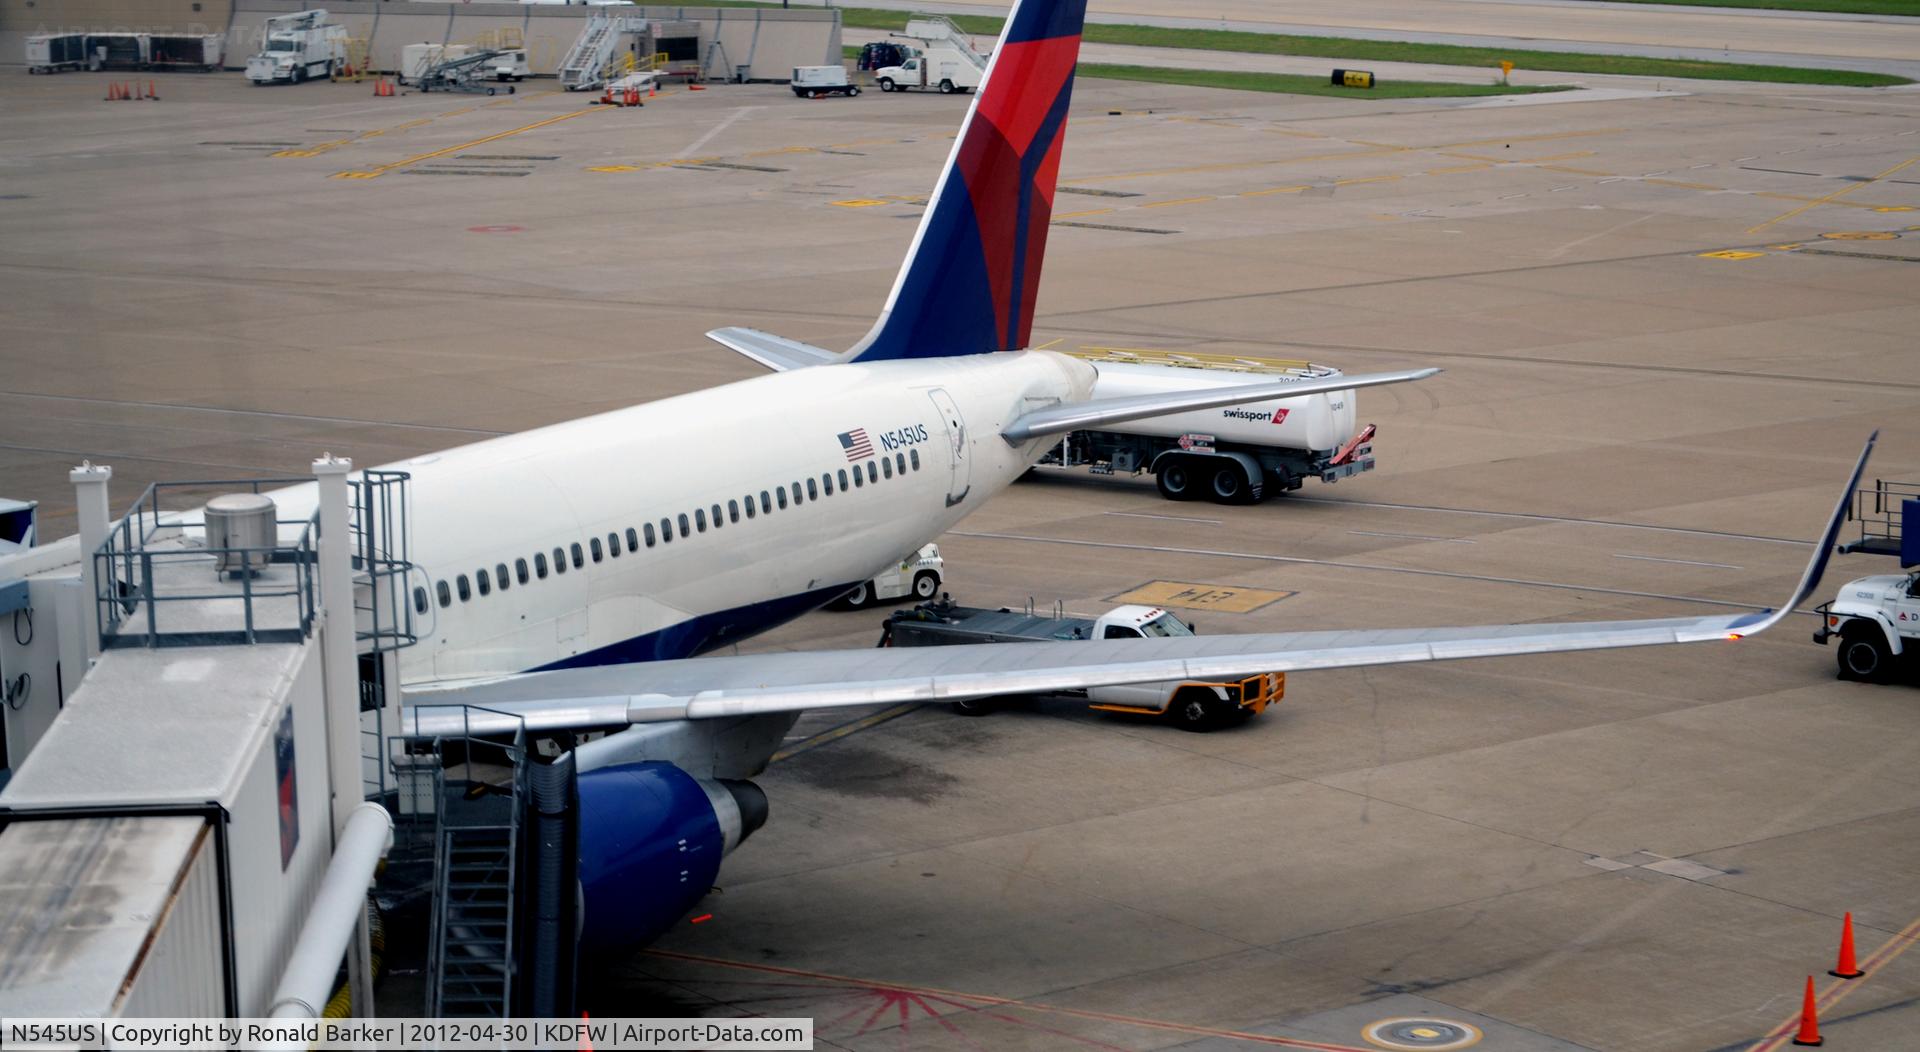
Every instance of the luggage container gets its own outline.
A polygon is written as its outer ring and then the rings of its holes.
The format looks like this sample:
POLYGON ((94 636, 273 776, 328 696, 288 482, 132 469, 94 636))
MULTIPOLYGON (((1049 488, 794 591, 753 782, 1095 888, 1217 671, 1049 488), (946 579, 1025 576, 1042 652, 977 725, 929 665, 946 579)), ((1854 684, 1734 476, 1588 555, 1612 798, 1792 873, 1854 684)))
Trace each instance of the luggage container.
POLYGON ((42 34, 28 37, 26 41, 26 64, 30 74, 57 72, 84 69, 88 60, 88 49, 85 34, 42 34))
POLYGON ((105 69, 145 69, 150 61, 150 35, 143 33, 95 33, 87 35, 86 42, 89 55, 88 68, 96 70, 105 69))
POLYGON ((221 65, 224 51, 224 34, 189 35, 167 34, 153 34, 149 41, 149 63, 155 69, 195 69, 210 73, 221 65))

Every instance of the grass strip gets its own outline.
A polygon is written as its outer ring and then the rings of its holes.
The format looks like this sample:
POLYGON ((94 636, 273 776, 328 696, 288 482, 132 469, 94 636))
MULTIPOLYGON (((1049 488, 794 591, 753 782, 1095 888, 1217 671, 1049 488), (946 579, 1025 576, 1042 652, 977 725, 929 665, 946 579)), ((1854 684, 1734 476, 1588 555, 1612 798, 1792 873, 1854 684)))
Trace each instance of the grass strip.
MULTIPOLYGON (((1515 62, 1517 70, 1863 87, 1891 86, 1912 83, 1908 78, 1869 72, 1506 48, 1419 43, 1207 29, 1186 29, 1127 24, 1087 23, 1083 40, 1092 43, 1315 57, 1351 61, 1396 62, 1467 66, 1497 70, 1502 60, 1515 62)), ((899 32, 911 15, 904 10, 843 6, 843 26, 899 32)), ((995 16, 949 15, 961 31, 981 37, 997 36, 1004 20, 995 16)), ((746 0, 707 0, 714 6, 778 6, 746 0)), ((1899 0, 1912 8, 1915 0, 1899 0)))
POLYGON ((1805 12, 1905 16, 1920 16, 1920 4, 1912 0, 1615 0, 1621 2, 1748 9, 1760 9, 1805 12))
POLYGON ((1536 93, 1571 90, 1571 86, 1513 86, 1407 81, 1378 81, 1372 89, 1355 89, 1332 86, 1327 77, 1304 75, 1088 63, 1078 66, 1079 77, 1135 81, 1239 90, 1352 98, 1405 98, 1462 97, 1536 93))

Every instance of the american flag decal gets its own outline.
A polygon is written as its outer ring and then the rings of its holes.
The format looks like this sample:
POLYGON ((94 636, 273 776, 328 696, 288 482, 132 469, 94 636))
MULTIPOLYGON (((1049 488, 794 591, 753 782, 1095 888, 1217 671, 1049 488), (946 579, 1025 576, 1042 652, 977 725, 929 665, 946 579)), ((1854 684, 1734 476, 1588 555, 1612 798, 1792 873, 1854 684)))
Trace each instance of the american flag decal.
POLYGON ((849 462, 873 456, 874 452, 872 445, 864 429, 855 429, 849 432, 837 434, 837 438, 845 451, 849 462))

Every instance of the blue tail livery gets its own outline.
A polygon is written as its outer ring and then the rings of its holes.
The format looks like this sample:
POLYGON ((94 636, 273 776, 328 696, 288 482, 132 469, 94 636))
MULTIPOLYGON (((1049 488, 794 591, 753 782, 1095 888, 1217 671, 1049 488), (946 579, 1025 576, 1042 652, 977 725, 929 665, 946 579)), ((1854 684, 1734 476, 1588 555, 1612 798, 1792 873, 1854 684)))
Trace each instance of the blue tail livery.
POLYGON ((956 356, 1023 349, 1029 340, 1087 0, 1018 0, 1009 16, 985 78, 967 116, 887 304, 872 329, 846 358, 863 361, 956 356))

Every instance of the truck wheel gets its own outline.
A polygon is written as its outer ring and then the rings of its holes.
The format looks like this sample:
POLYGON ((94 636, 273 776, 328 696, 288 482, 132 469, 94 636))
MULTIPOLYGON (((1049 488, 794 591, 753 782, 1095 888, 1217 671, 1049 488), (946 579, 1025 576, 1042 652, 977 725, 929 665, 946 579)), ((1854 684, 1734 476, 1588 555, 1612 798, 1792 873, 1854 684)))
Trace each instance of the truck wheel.
POLYGON ((989 715, 998 707, 993 698, 976 698, 951 702, 952 711, 958 715, 970 717, 979 717, 989 715))
POLYGON ((1219 699, 1208 689, 1189 687, 1177 691, 1166 711, 1165 716, 1172 724, 1184 730, 1195 732, 1209 731, 1220 723, 1219 699))
POLYGON ((862 609, 872 604, 874 600, 874 594, 870 582, 864 582, 843 597, 840 603, 843 609, 854 610, 862 609))
POLYGON ((938 90, 943 94, 951 94, 955 92, 956 88, 953 82, 949 79, 945 79, 940 82, 938 90))
POLYGON ((1190 464, 1187 457, 1171 457, 1156 475, 1156 483, 1162 495, 1168 500, 1183 501, 1192 499, 1193 481, 1190 464))
POLYGON ((1883 635, 1876 626, 1860 621, 1853 621, 1843 628, 1837 654, 1838 676, 1843 680, 1883 683, 1891 678, 1893 657, 1883 635))
POLYGON ((1212 499, 1219 504, 1237 504, 1250 503, 1252 488, 1242 467, 1237 461, 1227 460, 1212 472, 1210 483, 1212 499))
POLYGON ((849 96, 857 96, 861 93, 861 89, 858 85, 848 87, 846 94, 849 96))
POLYGON ((878 83, 882 92, 890 93, 896 90, 895 82, 889 78, 881 78, 878 83))
POLYGON ((923 571, 915 575, 913 582, 913 594, 916 599, 924 601, 933 599, 938 592, 940 581, 938 575, 931 571, 923 571))

